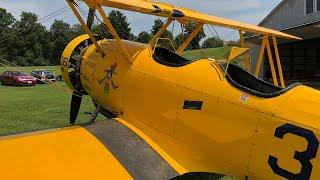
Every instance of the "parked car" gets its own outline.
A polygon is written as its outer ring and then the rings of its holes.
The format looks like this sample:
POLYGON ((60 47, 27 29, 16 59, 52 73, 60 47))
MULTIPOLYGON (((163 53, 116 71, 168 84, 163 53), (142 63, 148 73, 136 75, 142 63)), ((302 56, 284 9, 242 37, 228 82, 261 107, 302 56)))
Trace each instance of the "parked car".
POLYGON ((31 75, 35 77, 36 79, 37 77, 38 83, 52 82, 55 82, 56 80, 55 74, 50 70, 38 69, 40 70, 35 70, 31 72, 31 75))
POLYGON ((37 79, 27 73, 19 71, 7 71, 0 75, 0 84, 5 85, 22 86, 35 86, 37 83, 37 79))

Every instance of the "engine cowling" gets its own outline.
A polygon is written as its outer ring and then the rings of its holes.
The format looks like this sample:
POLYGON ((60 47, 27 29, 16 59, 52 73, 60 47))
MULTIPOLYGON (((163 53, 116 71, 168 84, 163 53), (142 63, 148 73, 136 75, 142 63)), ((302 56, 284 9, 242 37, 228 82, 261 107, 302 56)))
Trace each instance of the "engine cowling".
POLYGON ((96 46, 93 44, 88 35, 83 35, 76 38, 69 43, 65 49, 61 58, 61 74, 65 82, 73 91, 73 92, 70 110, 70 123, 74 125, 79 110, 83 95, 89 95, 92 99, 95 106, 100 108, 102 114, 109 118, 111 117, 115 117, 115 114, 121 114, 123 109, 122 99, 124 86, 122 84, 124 81, 126 72, 130 69, 130 65, 127 62, 124 56, 122 56, 113 40, 104 39, 97 41, 102 51, 97 50, 96 46))
POLYGON ((61 67, 61 74, 63 79, 66 83, 72 90, 82 94, 87 94, 83 88, 80 79, 80 72, 81 60, 83 55, 87 49, 90 43, 89 42, 90 39, 88 35, 83 35, 74 39, 68 44, 63 53, 60 61, 61 67))

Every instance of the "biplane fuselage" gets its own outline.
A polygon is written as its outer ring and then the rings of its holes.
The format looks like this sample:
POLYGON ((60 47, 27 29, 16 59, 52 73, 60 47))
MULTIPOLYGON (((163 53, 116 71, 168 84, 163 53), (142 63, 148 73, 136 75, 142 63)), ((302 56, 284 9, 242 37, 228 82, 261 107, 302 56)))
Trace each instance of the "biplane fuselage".
POLYGON ((83 0, 88 6, 91 12, 98 11, 105 26, 115 40, 98 40, 90 30, 90 16, 87 25, 78 11, 82 11, 75 0, 66 0, 86 33, 70 42, 64 51, 61 60, 61 72, 64 80, 73 91, 70 112, 70 124, 75 124, 80 107, 83 95, 89 95, 97 107, 90 120, 95 121, 98 112, 104 114, 109 120, 41 133, 1 138, 0 143, 1 173, 4 179, 107 179, 170 179, 191 172, 195 172, 194 176, 207 177, 216 174, 229 175, 249 179, 320 179, 320 156, 319 147, 320 131, 319 110, 320 94, 317 90, 298 84, 285 87, 280 58, 277 45, 277 38, 296 40, 300 38, 270 29, 205 14, 184 8, 149 0, 83 0), (239 30, 241 48, 232 49, 224 64, 212 59, 200 59, 196 61, 188 61, 180 56, 188 45, 205 25, 215 25, 239 30), (148 43, 144 44, 121 40, 105 12, 103 6, 122 9, 166 18, 167 21, 148 43), (196 26, 175 53, 168 50, 157 47, 158 40, 171 23, 176 21, 182 24, 195 21, 196 26), (247 53, 249 49, 245 43, 244 32, 249 32, 262 37, 262 44, 253 75, 230 62, 242 55, 247 70, 250 70, 250 59, 247 53), (258 79, 266 49, 274 85, 258 79), (271 50, 271 43, 274 49, 274 57, 271 50))
POLYGON ((81 63, 81 81, 84 89, 93 99, 98 104, 141 131, 169 155, 187 172, 212 172, 237 176, 241 177, 248 176, 255 179, 276 179, 282 177, 298 177, 316 179, 320 178, 318 172, 320 167, 318 149, 320 135, 319 124, 320 113, 315 109, 319 106, 320 93, 314 89, 301 85, 295 86, 280 94, 268 97, 260 97, 241 90, 230 83, 225 77, 224 69, 217 63, 208 59, 203 59, 175 67, 158 61, 153 58, 154 48, 148 45, 126 41, 122 41, 132 59, 133 64, 128 64, 124 56, 120 55, 113 40, 103 40, 98 42, 105 54, 97 53, 95 46, 91 45, 84 54, 81 63))

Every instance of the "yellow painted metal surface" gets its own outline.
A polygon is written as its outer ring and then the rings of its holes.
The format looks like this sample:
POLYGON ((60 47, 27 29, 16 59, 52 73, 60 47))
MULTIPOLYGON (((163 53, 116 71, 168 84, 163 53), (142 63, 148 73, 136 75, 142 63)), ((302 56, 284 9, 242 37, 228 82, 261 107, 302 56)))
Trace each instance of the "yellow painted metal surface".
MULTIPOLYGON (((92 45, 87 49, 82 59, 81 68, 81 81, 86 92, 100 105, 116 114, 121 122, 138 134, 168 161, 179 173, 186 172, 209 172, 243 177, 247 176, 253 179, 320 179, 318 173, 320 164, 319 153, 320 123, 318 110, 320 99, 319 91, 303 86, 298 86, 268 98, 249 94, 230 84, 226 79, 222 78, 225 72, 217 63, 207 59, 202 59, 189 64, 173 67, 167 66, 153 59, 153 48, 149 45, 116 39, 117 40, 102 40, 97 43, 105 53, 104 57, 97 53, 96 46, 92 45), (119 44, 123 45, 132 61, 132 65, 128 62, 119 49, 119 44)), ((271 55, 269 36, 276 37, 300 39, 290 35, 272 30, 217 17, 207 15, 183 8, 177 7, 162 3, 143 0, 85 0, 91 8, 102 5, 170 18, 174 12, 181 11, 185 16, 174 18, 181 22, 194 21, 201 24, 213 24, 248 32, 252 32, 264 35, 262 46, 255 71, 255 76, 259 74, 266 47, 276 86, 277 78, 271 55)), ((229 61, 246 52, 246 48, 231 50, 229 61)), ((276 56, 278 66, 280 61, 276 56)), ((170 61, 169 58, 162 61, 170 61)))
POLYGON ((285 88, 285 84, 283 75, 282 66, 279 53, 278 47, 277 40, 275 36, 272 36, 272 40, 275 54, 277 65, 279 75, 280 79, 281 87, 284 88, 285 88))
POLYGON ((258 119, 258 113, 243 106, 240 101, 241 92, 237 91, 229 86, 226 81, 222 82, 208 60, 203 60, 196 62, 191 65, 179 68, 169 68, 159 64, 152 60, 146 62, 142 60, 134 64, 133 69, 138 69, 129 75, 127 92, 125 98, 126 110, 123 117, 141 129, 153 139, 190 172, 217 172, 227 174, 240 175, 244 175, 250 150, 250 137, 253 136, 258 119), (203 111, 182 110, 184 100, 206 100, 203 111), (241 111, 246 111, 247 123, 240 121, 233 121, 241 111), (238 104, 228 104, 223 94, 230 94, 238 104), (138 87, 135 82, 140 82, 138 87), (143 91, 146 87, 149 91, 143 91), (239 158, 238 154, 243 154, 239 158), (133 92, 134 96, 129 95, 133 92), (234 146, 238 148, 231 148, 234 146))
MULTIPOLYGON (((295 152, 307 147, 308 143, 303 142, 305 138, 290 132, 282 139, 274 135, 277 128, 287 124, 295 125, 299 128, 305 128, 301 132, 309 130, 319 138, 320 121, 316 120, 320 117, 316 109, 320 100, 320 92, 304 86, 299 86, 281 95, 271 98, 263 98, 247 94, 233 86, 227 81, 221 78, 224 72, 218 64, 206 59, 200 60, 181 67, 169 67, 158 63, 152 57, 152 47, 144 44, 122 41, 133 60, 133 65, 128 65, 123 57, 112 47, 116 45, 113 40, 105 41, 99 41, 100 46, 108 52, 104 58, 96 54, 94 45, 90 47, 84 55, 81 69, 82 75, 81 79, 89 95, 101 105, 118 114, 122 122, 132 129, 138 134, 167 160, 172 166, 185 172, 209 172, 225 174, 240 177, 248 176, 257 179, 270 178, 281 179, 282 175, 276 174, 268 163, 269 156, 276 156, 279 160, 280 168, 296 173, 306 164, 302 164, 294 157, 295 152), (203 101, 201 110, 183 109, 185 101, 203 101), (117 65, 113 74, 102 83, 98 83, 116 62, 117 65), (112 89, 112 82, 118 86, 112 89), (299 144, 291 147, 292 142, 299 144), (278 152, 273 149, 283 148, 278 152), (303 96, 308 93, 309 99, 303 96), (290 140, 287 136, 293 136, 290 140)), ((311 179, 317 179, 317 171, 319 162, 318 158, 309 158, 312 165, 311 179)), ((244 48, 240 53, 247 52, 244 48)))
POLYGON ((183 12, 184 16, 176 19, 182 22, 192 21, 204 24, 212 24, 216 25, 244 31, 267 35, 273 35, 284 38, 296 39, 300 39, 300 38, 280 32, 273 30, 261 27, 232 20, 209 15, 205 14, 192 10, 159 2, 148 1, 142 0, 82 0, 90 4, 100 4, 104 6, 112 7, 127 10, 158 16, 162 17, 171 18, 174 11, 175 10, 183 12), (161 9, 161 11, 157 13, 154 12, 158 9, 161 9), (157 9, 154 8, 157 7, 157 9))
MULTIPOLYGON (((110 109, 117 114, 121 114, 124 106, 123 101, 124 81, 126 77, 122 75, 127 73, 131 65, 126 61, 125 57, 118 54, 121 52, 117 47, 115 40, 103 40, 99 41, 99 45, 107 52, 104 57, 100 56, 99 54, 95 53, 95 47, 91 45, 83 56, 82 65, 80 69, 81 73, 81 81, 85 90, 86 90, 98 104, 104 105, 104 107, 110 109)), ((139 56, 141 52, 140 51, 144 50, 147 45, 143 44, 139 44, 142 46, 136 46, 136 43, 131 42, 127 41, 122 41, 128 51, 128 53, 133 62, 136 61, 136 56, 139 56)))
MULTIPOLYGON (((248 56, 247 52, 248 54, 249 50, 248 48, 244 48, 232 47, 231 52, 230 50, 229 56, 227 62, 227 66, 225 71, 224 76, 226 76, 228 71, 229 65, 232 61, 233 61, 238 57, 246 53, 248 56)), ((246 61, 246 59, 243 60, 246 61)))
POLYGON ((269 63, 272 75, 274 85, 277 86, 278 86, 278 81, 276 72, 275 68, 272 54, 270 44, 269 38, 267 38, 266 45, 267 52, 268 56, 269 63))
POLYGON ((245 53, 249 52, 249 50, 250 49, 246 48, 232 47, 232 48, 229 55, 228 60, 229 61, 231 61, 245 53))
POLYGON ((257 134, 254 140, 255 147, 253 150, 252 158, 250 168, 250 172, 252 176, 257 178, 257 174, 263 174, 266 179, 279 179, 279 176, 274 173, 266 173, 270 171, 270 167, 267 165, 264 167, 259 167, 259 162, 264 161, 268 162, 269 157, 272 156, 277 157, 279 166, 280 167, 291 173, 298 174, 309 163, 310 163, 312 170, 310 178, 315 180, 320 178, 319 172, 320 170, 320 153, 317 148, 314 152, 314 157, 306 159, 305 163, 300 163, 295 156, 301 152, 308 151, 309 146, 313 145, 317 146, 318 141, 312 141, 308 142, 305 138, 289 133, 282 138, 275 138, 275 133, 274 129, 278 128, 283 125, 288 123, 311 131, 307 133, 307 136, 312 137, 311 133, 315 135, 316 139, 320 139, 320 124, 319 120, 320 114, 318 110, 319 104, 319 92, 311 88, 304 86, 296 88, 285 95, 286 100, 276 105, 280 108, 279 109, 276 116, 269 114, 260 118, 259 126, 257 130, 257 134))
POLYGON ((255 76, 258 77, 260 72, 263 59, 266 47, 266 44, 268 40, 268 36, 264 36, 262 40, 262 42, 259 54, 257 61, 257 64, 255 68, 255 76))
POLYGON ((0 160, 1 158, 0 169, 1 179, 11 180, 15 179, 34 180, 52 179, 53 180, 71 180, 106 179, 133 179, 113 155, 92 135, 88 131, 81 127, 75 127, 67 128, 58 130, 21 136, 0 138, 0 160))
POLYGON ((67 46, 64 50, 62 56, 60 60, 61 74, 65 83, 73 90, 75 90, 75 89, 72 84, 69 75, 69 67, 70 63, 69 62, 72 55, 72 54, 78 45, 79 45, 86 40, 88 40, 90 37, 87 35, 82 35, 72 40, 67 46))

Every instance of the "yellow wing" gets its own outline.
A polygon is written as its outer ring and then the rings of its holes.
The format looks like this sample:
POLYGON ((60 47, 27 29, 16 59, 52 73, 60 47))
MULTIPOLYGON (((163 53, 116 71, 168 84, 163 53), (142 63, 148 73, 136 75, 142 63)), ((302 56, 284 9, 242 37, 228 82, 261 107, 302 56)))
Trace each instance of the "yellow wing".
POLYGON ((34 132, 12 136, 0 137, 0 147, 1 151, 0 156, 1 161, 0 165, 1 179, 29 179, 36 180, 40 179, 57 180, 66 180, 75 179, 79 180, 122 179, 153 179, 154 176, 160 179, 172 179, 180 174, 172 167, 171 163, 166 161, 158 151, 154 149, 131 129, 117 120, 110 119, 103 121, 96 122, 96 123, 50 130, 34 132))
POLYGON ((99 4, 103 6, 111 7, 126 10, 133 11, 162 17, 171 18, 176 18, 179 22, 183 23, 191 21, 204 24, 210 24, 244 31, 249 32, 266 35, 272 35, 283 38, 292 39, 301 39, 301 38, 277 31, 257 26, 228 19, 209 15, 185 8, 179 7, 164 3, 158 2, 154 2, 147 0, 81 0, 86 2, 89 6, 93 6, 99 4))

